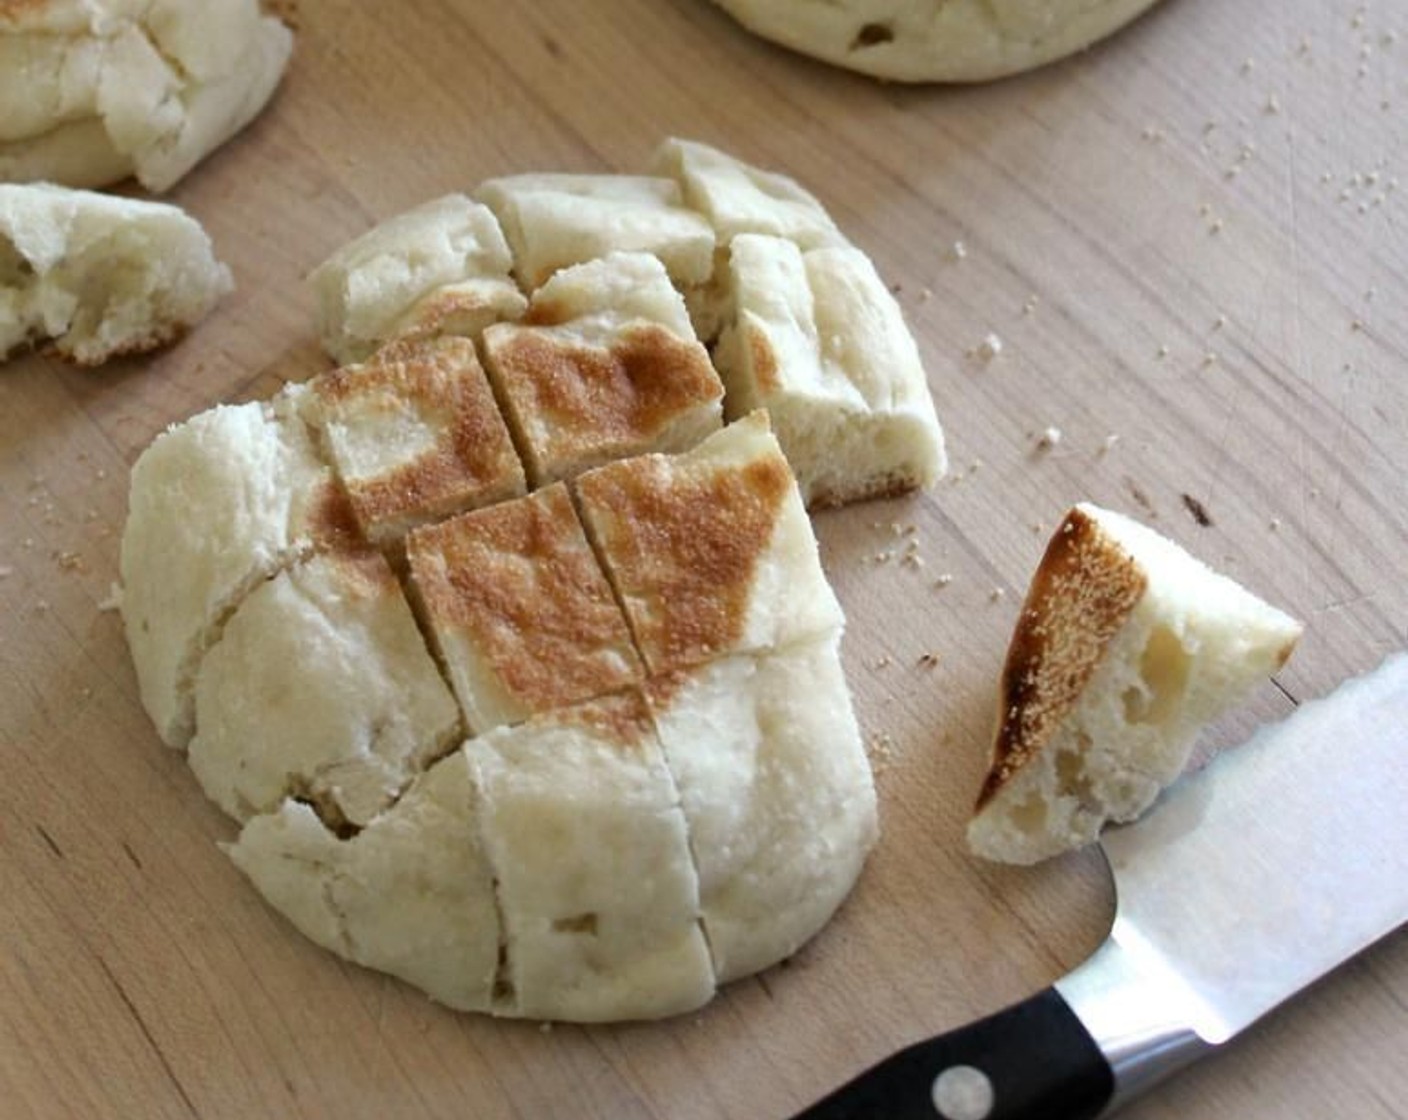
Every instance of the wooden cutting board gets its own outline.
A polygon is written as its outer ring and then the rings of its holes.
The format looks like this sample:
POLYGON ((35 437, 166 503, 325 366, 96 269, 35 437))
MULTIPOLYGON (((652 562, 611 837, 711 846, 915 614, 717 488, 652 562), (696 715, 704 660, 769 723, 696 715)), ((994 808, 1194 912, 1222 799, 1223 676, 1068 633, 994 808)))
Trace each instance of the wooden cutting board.
MULTIPOLYGON (((0 1109, 3 1117, 734 1117, 782 1117, 894 1047, 998 1008, 1051 982, 1101 941, 1112 912, 1109 883, 1089 852, 1026 871, 989 867, 964 854, 960 830, 984 769, 996 672, 1027 581, 1051 528, 1069 504, 1085 497, 1142 518, 1308 623, 1305 641, 1288 669, 1206 737, 1212 750, 1405 644, 1408 628, 1408 182, 1408 14, 1396 0, 1169 0, 1107 46, 1025 78, 969 89, 886 87, 758 43, 701 0, 303 2, 297 55, 278 98, 255 125, 181 184, 171 196, 205 222, 240 287, 187 341, 156 357, 86 373, 31 356, 0 370, 0 1109), (955 469, 932 494, 819 515, 825 562, 849 613, 846 664, 878 773, 885 835, 853 897, 823 934, 788 964, 730 989, 699 1014, 662 1024, 550 1029, 445 1012, 409 988, 320 952, 266 908, 215 846, 235 832, 146 721, 110 597, 131 461, 162 427, 220 401, 253 397, 321 368, 303 274, 373 221, 493 175, 530 170, 637 171, 667 133, 709 141, 810 184, 893 284, 921 341, 955 469), (990 333, 1003 345, 989 361, 976 354, 990 333)), ((1134 1118, 1408 1116, 1408 941, 1397 935, 1129 1113, 1134 1118)))

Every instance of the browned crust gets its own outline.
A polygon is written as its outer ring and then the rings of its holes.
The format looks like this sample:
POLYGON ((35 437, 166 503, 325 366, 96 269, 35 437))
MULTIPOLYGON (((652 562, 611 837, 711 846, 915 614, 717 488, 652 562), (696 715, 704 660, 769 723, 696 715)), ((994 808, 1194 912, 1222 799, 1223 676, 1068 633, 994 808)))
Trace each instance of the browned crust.
MULTIPOLYGON (((693 339, 683 339, 659 324, 639 323, 624 328, 608 348, 567 343, 544 331, 517 327, 486 333, 486 358, 542 474, 555 475, 559 466, 583 461, 598 462, 647 449, 683 414, 721 399, 724 391, 703 346, 693 339)), ((537 304, 530 314, 543 315, 543 307, 537 304)))
POLYGON ((320 483, 309 508, 307 520, 307 532, 315 548, 320 551, 351 552, 366 548, 366 543, 351 503, 343 487, 336 480, 328 479, 320 483))
POLYGON ((551 717, 557 725, 584 727, 596 737, 608 741, 619 749, 638 751, 656 741, 654 725, 644 698, 638 690, 630 689, 619 694, 601 698, 553 713, 551 717))
POLYGON ((432 450, 377 478, 344 478, 350 502, 364 531, 374 539, 399 526, 429 520, 523 492, 522 469, 471 340, 456 338, 400 340, 383 347, 368 362, 323 374, 312 384, 327 417, 355 424, 358 408, 375 408, 378 399, 415 405, 427 422, 440 429, 432 450))
POLYGON ((656 454, 612 464, 581 477, 575 484, 587 518, 627 612, 638 645, 652 673, 697 663, 728 652, 740 641, 759 564, 773 534, 784 500, 795 482, 785 461, 776 451, 739 466, 692 468, 656 454))
POLYGON ((1123 626, 1146 591, 1148 581, 1137 562, 1085 512, 1074 507, 1053 536, 1033 578, 1010 643, 1000 685, 1000 703, 992 764, 974 809, 979 812, 1043 749, 1073 706, 1103 658, 1111 640, 1123 626))
POLYGON ((641 671, 623 614, 591 549, 563 484, 557 484, 528 497, 460 516, 442 524, 418 529, 407 540, 411 574, 435 631, 454 631, 466 637, 492 666, 505 689, 533 712, 617 690, 641 678, 641 671))
POLYGON ((339 584, 347 594, 366 599, 379 599, 389 595, 401 596, 400 584, 386 559, 378 552, 368 549, 356 551, 345 551, 328 554, 323 559, 335 569, 339 584))
POLYGON ((807 501, 807 509, 812 510, 835 508, 860 501, 894 498, 918 489, 922 483, 916 474, 893 471, 872 479, 861 480, 847 486, 818 487, 812 490, 807 501))
POLYGON ((747 324, 744 329, 755 383, 759 394, 763 396, 777 392, 781 387, 780 369, 776 354, 765 331, 752 324, 747 324))

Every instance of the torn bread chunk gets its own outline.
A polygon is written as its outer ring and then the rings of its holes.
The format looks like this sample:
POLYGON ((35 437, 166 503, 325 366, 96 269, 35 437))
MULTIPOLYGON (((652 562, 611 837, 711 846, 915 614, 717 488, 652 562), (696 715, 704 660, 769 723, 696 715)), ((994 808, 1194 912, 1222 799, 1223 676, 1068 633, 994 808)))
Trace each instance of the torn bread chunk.
POLYGON ((916 343, 895 300, 863 253, 850 247, 818 249, 803 253, 793 242, 775 237, 741 235, 732 241, 728 271, 730 315, 714 355, 727 389, 726 410, 731 417, 766 407, 808 507, 830 506, 932 486, 947 469, 944 441, 916 343))
POLYGON ((49 342, 56 354, 82 365, 97 365, 119 355, 147 351, 171 342, 206 316, 233 284, 229 270, 216 259, 209 237, 195 220, 175 206, 41 184, 29 185, 0 184, 0 360, 24 344, 49 342))
POLYGON ((525 474, 472 343, 463 337, 391 342, 367 361, 326 373, 308 383, 303 416, 320 434, 364 534, 373 543, 386 547, 416 526, 479 506, 526 493, 525 474))
POLYGON ((307 429, 296 414, 300 386, 271 402, 217 407, 167 431, 153 442, 132 468, 128 518, 121 545, 121 610, 144 704, 164 742, 183 748, 193 732, 195 675, 201 658, 228 616, 248 592, 287 564, 319 547, 354 542, 358 536, 343 493, 319 457, 307 429))
POLYGON ((993 762, 968 830, 969 845, 980 855, 1005 862, 1031 863, 1094 841, 1105 822, 1134 820, 1184 770, 1198 731, 1285 663, 1300 636, 1301 625, 1153 531, 1121 515, 1083 503, 1071 510, 1053 537, 1032 582, 1010 646, 1003 674, 993 762))
POLYGON ((292 34, 280 21, 265 14, 259 0, 153 0, 135 3, 112 0, 26 0, 0 7, 0 178, 46 179, 78 187, 100 187, 133 174, 152 192, 166 191, 212 151, 247 125, 272 96, 292 51, 292 34))
POLYGON ((525 498, 476 511, 414 532, 406 546, 413 588, 471 730, 478 734, 547 710, 621 689, 639 680, 643 673, 624 617, 585 536, 564 485, 559 483, 525 498))
POLYGON ((522 323, 491 326, 484 334, 485 361, 526 462, 533 487, 572 476, 606 461, 653 450, 670 451, 689 447, 721 426, 723 387, 702 344, 696 339, 683 303, 658 260, 642 253, 620 253, 561 271, 535 293, 522 323))
POLYGON ((791 472, 769 427, 766 414, 759 412, 728 426, 688 452, 673 456, 654 454, 614 463, 582 476, 574 483, 583 519, 626 612, 636 642, 651 673, 669 671, 730 654, 769 651, 836 632, 845 624, 842 612, 821 568, 816 541, 791 472))
POLYGON ((532 291, 548 281, 559 270, 619 252, 646 253, 659 258, 674 283, 682 287, 704 283, 711 274, 715 235, 706 219, 683 205, 679 186, 672 179, 637 176, 578 174, 526 174, 488 180, 476 192, 476 197, 495 211, 513 251, 515 274, 523 288, 532 291))
POLYGON ((698 884, 678 795, 640 694, 629 693, 557 711, 469 741, 465 746, 480 796, 484 841, 497 882, 506 939, 506 962, 501 1010, 508 1014, 576 1022, 657 1018, 694 1009, 710 999, 716 986, 699 918, 698 884))
POLYGON ((422 774, 395 805, 348 838, 339 838, 308 805, 288 799, 274 812, 251 818, 227 852, 267 901, 311 940, 352 961, 405 979, 448 1007, 469 1011, 489 1010, 499 961, 500 932, 491 871, 480 840, 475 796, 464 752, 455 751, 422 774))
POLYGON ((835 636, 760 657, 735 657, 652 679, 647 695, 665 755, 679 788, 699 877, 704 926, 719 984, 756 972, 788 957, 823 927, 850 891, 878 834, 875 790, 839 658, 839 637, 835 636))
POLYGON ((451 194, 424 204, 381 223, 338 250, 312 273, 309 280, 317 303, 317 329, 326 351, 341 364, 363 361, 385 342, 402 335, 454 334, 475 339, 490 323, 518 318, 527 303, 509 276, 513 258, 493 213, 462 194, 451 194))
POLYGON ((276 575, 247 595, 203 659, 196 687, 196 731, 188 746, 188 761, 208 796, 238 821, 274 810, 287 795, 312 801, 330 823, 364 826, 393 801, 416 773, 462 738, 458 709, 421 636, 395 575, 379 552, 320 555, 276 575))

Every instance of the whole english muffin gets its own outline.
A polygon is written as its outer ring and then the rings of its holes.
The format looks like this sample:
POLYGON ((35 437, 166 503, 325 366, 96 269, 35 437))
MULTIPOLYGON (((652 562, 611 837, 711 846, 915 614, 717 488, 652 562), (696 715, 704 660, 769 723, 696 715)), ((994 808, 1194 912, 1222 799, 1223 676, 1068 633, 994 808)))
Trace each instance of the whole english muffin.
POLYGON ((830 399, 860 435, 845 460, 862 482, 903 460, 909 485, 931 483, 942 470, 942 436, 932 406, 896 435, 878 467, 863 446, 895 418, 876 402, 927 393, 899 308, 812 196, 792 182, 695 143, 670 142, 657 160, 661 177, 517 176, 426 204, 362 235, 313 273, 321 337, 344 364, 261 403, 211 409, 159 437, 136 463, 122 554, 122 611, 144 700, 164 741, 185 750, 204 791, 243 826, 229 853, 267 900, 310 938, 349 959, 406 979, 448 1006, 503 1015, 590 1021, 665 1016, 700 1006, 720 985, 782 961, 818 932, 849 893, 878 834, 876 796, 839 656, 844 617, 822 569, 802 490, 765 409, 825 419, 830 399), (736 242, 765 234, 798 250, 843 253, 846 283, 797 288, 828 332, 853 333, 857 360, 823 367, 832 395, 806 392, 821 359, 801 352, 773 393, 765 377, 740 408, 698 335, 688 302, 710 292, 721 324, 757 303, 725 274, 736 242))
POLYGON ((909 82, 968 82, 988 80, 1029 70, 1084 48, 1109 35, 1153 5, 1153 0, 818 0, 714 0, 751 31, 801 53, 880 78, 909 82))

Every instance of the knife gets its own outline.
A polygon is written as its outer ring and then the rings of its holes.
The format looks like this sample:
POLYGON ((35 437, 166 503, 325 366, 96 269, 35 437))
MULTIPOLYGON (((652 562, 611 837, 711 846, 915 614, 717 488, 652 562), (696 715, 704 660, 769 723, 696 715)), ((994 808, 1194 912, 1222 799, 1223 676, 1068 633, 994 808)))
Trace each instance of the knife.
POLYGON ((1036 996, 985 1019, 912 1046, 889 1058, 799 1115, 796 1120, 1082 1120, 1110 1114, 1166 1076, 1228 1041, 1298 991, 1408 921, 1408 653, 1398 653, 1375 670, 1299 707, 1286 721, 1262 728, 1249 742, 1175 785, 1140 822, 1108 830, 1101 842, 1118 894, 1111 935, 1087 962, 1036 996))

